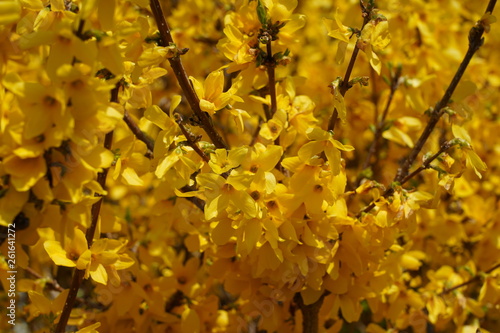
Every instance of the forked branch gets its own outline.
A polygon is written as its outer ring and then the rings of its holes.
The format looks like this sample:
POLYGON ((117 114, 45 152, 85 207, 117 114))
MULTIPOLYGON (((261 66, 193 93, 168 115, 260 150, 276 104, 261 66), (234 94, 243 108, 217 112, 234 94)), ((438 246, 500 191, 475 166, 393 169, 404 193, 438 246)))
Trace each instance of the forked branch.
MULTIPOLYGON (((445 108, 448 104, 454 92, 473 56, 482 45, 484 41, 483 35, 487 23, 480 21, 470 30, 468 37, 469 41, 468 49, 461 63, 442 98, 435 106, 431 113, 429 121, 414 147, 399 169, 397 174, 394 180, 399 182, 408 175, 409 170, 442 116, 445 112, 445 108)), ((495 6, 497 0, 490 0, 485 13, 491 13, 495 6)))
MULTIPOLYGON (((167 59, 168 60, 180 86, 191 108, 196 116, 200 120, 200 125, 217 148, 222 148, 227 149, 229 148, 215 128, 212 120, 208 113, 202 111, 199 105, 199 99, 190 82, 179 55, 167 59)), ((158 0, 150 0, 150 5, 160 33, 160 45, 166 47, 173 45, 175 46, 170 30, 170 28, 165 18, 160 4, 158 0)))

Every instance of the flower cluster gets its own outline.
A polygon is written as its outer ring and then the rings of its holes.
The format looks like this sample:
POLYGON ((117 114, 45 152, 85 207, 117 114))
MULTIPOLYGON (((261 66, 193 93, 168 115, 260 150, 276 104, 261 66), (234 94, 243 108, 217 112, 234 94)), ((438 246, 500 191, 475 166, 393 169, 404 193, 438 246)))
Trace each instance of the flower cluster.
MULTIPOLYGON (((18 290, 27 302, 17 314, 33 332, 64 331, 66 325, 79 332, 300 332, 426 332, 493 332, 500 317, 500 215, 498 119, 500 73, 495 61, 499 57, 500 41, 492 32, 495 16, 478 2, 343 2, 283 0, 218 1, 74 0, 7 0, 0 3, 0 276, 5 291, 8 271, 4 227, 16 223, 18 290)), ((0 329, 10 329, 3 320, 0 329)))

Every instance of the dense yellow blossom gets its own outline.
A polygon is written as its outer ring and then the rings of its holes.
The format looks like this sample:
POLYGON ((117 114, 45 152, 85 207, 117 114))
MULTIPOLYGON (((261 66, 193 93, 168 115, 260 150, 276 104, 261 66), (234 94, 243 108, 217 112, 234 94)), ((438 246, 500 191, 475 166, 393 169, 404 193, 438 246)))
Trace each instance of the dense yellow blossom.
MULTIPOLYGON (((498 14, 493 1, 452 1, 196 0, 174 1, 140 0, 0 0, 0 276, 3 307, 15 301, 17 322, 31 332, 223 332, 450 332, 463 333, 496 332, 500 316, 500 144, 498 140, 500 92, 498 14), (11 294, 13 273, 16 278, 16 291, 11 294)), ((10 331, 13 325, 1 318, 0 331, 10 331)))

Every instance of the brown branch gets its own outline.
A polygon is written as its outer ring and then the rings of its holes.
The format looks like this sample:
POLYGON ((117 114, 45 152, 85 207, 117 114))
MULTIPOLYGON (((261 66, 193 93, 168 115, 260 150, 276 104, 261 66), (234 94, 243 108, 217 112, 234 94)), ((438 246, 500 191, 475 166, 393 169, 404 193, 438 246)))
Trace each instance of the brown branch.
MULTIPOLYGON (((360 49, 356 43, 355 47, 350 60, 343 79, 339 87, 339 90, 342 96, 345 96, 346 92, 352 87, 349 83, 350 77, 352 72, 360 49)), ((362 31, 366 24, 370 21, 373 8, 366 8, 361 0, 360 3, 362 9, 363 23, 360 31, 362 31)), ((329 120, 328 125, 328 131, 334 131, 335 125, 337 121, 338 117, 338 112, 336 108, 334 108, 332 115, 329 120)))
MULTIPOLYGON (((202 111, 199 105, 199 99, 194 90, 190 82, 179 55, 167 59, 168 60, 180 86, 191 108, 196 116, 201 121, 201 126, 217 148, 229 149, 227 145, 214 127, 212 119, 206 112, 202 111)), ((160 33, 160 45, 166 47, 171 45, 175 45, 171 34, 169 25, 165 19, 161 6, 158 0, 150 0, 150 5, 160 33)))
MULTIPOLYGON (((57 333, 61 333, 65 332, 65 329, 77 296, 78 291, 85 275, 85 270, 75 269, 71 286, 58 323, 55 332, 57 333)), ((102 196, 101 199, 92 205, 91 210, 91 224, 86 233, 86 238, 89 249, 92 245, 102 202, 102 196)), ((121 84, 121 80, 111 91, 111 102, 118 103, 118 95, 121 84)), ((108 169, 105 169, 97 175, 97 181, 104 189, 108 169)), ((113 137, 113 130, 105 135, 104 143, 104 147, 109 150, 111 148, 113 137)))
POLYGON ((369 149, 368 155, 367 155, 363 165, 362 170, 365 170, 370 164, 371 159, 374 155, 377 162, 378 158, 378 151, 380 144, 380 140, 382 136, 384 127, 386 126, 386 120, 390 106, 393 100, 394 95, 399 85, 399 81, 401 74, 401 68, 402 67, 398 66, 395 73, 391 75, 391 79, 390 94, 387 101, 381 118, 377 123, 373 141, 369 149))
POLYGON ((254 146, 257 141, 261 129, 262 121, 260 117, 259 116, 259 120, 254 132, 253 136, 252 134, 252 139, 250 143, 249 142, 249 146, 254 146))
POLYGON ((58 283, 57 281, 43 276, 30 267, 26 267, 25 270, 28 273, 38 279, 42 279, 46 280, 46 285, 49 285, 50 288, 54 290, 59 292, 63 292, 64 290, 58 283))
MULTIPOLYGON (((481 279, 481 275, 476 275, 470 279, 458 285, 454 286, 450 288, 445 288, 440 294, 440 295, 444 295, 449 293, 455 290, 468 285, 476 281, 482 280, 481 279)), ((500 262, 483 273, 488 274, 495 270, 495 269, 500 268, 500 262)))
MULTIPOLYGON (((442 98, 436 105, 434 109, 431 113, 430 119, 426 127, 412 150, 399 169, 393 182, 398 182, 402 185, 425 169, 429 167, 431 162, 443 152, 443 146, 450 145, 447 149, 452 146, 449 142, 442 145, 440 151, 424 162, 428 167, 420 167, 410 174, 409 171, 417 156, 421 150, 443 114, 445 113, 444 109, 448 104, 455 89, 463 75, 472 57, 484 42, 483 34, 485 30, 484 24, 479 22, 469 31, 469 45, 468 50, 442 98)), ((363 214, 368 212, 376 206, 374 201, 357 213, 357 219, 363 214)), ((496 4, 496 0, 490 0, 485 13, 492 12, 496 4)), ((394 193, 394 189, 391 187, 384 192, 383 197, 388 197, 394 193)))
POLYGON ((139 127, 134 121, 130 115, 127 110, 125 110, 123 119, 129 128, 133 133, 136 137, 136 138, 145 143, 148 149, 146 156, 151 159, 153 157, 154 145, 154 141, 142 131, 139 127))
MULTIPOLYGON (((205 201, 197 197, 185 197, 183 198, 189 201, 199 208, 204 213, 205 201)), ((186 185, 181 188, 180 189, 181 192, 187 192, 194 191, 197 189, 193 186, 186 185)))
MULTIPOLYGON (((398 171, 394 181, 400 181, 406 177, 412 165, 433 131, 444 112, 445 107, 447 106, 453 93, 461 79, 473 56, 482 45, 484 41, 483 34, 485 30, 485 26, 480 22, 470 29, 469 36, 468 35, 469 43, 468 49, 461 63, 442 98, 435 106, 433 111, 431 113, 429 121, 414 147, 398 171)), ((496 3, 496 0, 490 0, 485 13, 492 12, 496 3)))
MULTIPOLYGON (((431 163, 437 158, 444 152, 450 148, 455 144, 454 140, 450 140, 452 141, 445 142, 440 148, 437 153, 426 159, 421 166, 409 174, 400 181, 399 183, 401 186, 416 176, 424 170, 431 168, 431 163)), ((375 201, 374 201, 360 211, 356 216, 358 219, 364 213, 368 212, 376 206, 375 201)), ((391 187, 386 190, 381 196, 385 198, 393 194, 395 190, 391 187)))
MULTIPOLYGON (((265 106, 264 110, 266 114, 267 121, 271 120, 272 116, 274 115, 277 110, 277 106, 276 85, 275 75, 276 61, 273 56, 271 43, 272 39, 270 34, 266 44, 267 56, 266 65, 267 69, 269 90, 271 101, 271 105, 270 109, 265 106)), ((281 162, 283 159, 283 155, 282 157, 275 167, 276 169, 284 174, 286 170, 282 167, 281 162)), ((280 146, 280 140, 279 136, 274 140, 274 144, 280 146)))
POLYGON ((269 39, 266 45, 267 51, 267 58, 266 65, 267 69, 269 90, 271 101, 271 105, 270 110, 266 110, 266 116, 268 122, 275 113, 277 109, 276 83, 275 74, 276 61, 274 60, 272 52, 271 39, 269 39))
POLYGON ((436 153, 424 161, 424 163, 418 168, 409 174, 401 180, 400 184, 402 185, 404 184, 424 170, 430 168, 430 164, 444 152, 450 148, 454 145, 453 140, 451 141, 445 142, 440 148, 437 153, 436 153))
POLYGON ((196 143, 198 139, 194 138, 193 139, 193 134, 188 131, 184 125, 182 121, 182 116, 178 113, 176 113, 174 118, 184 136, 186 137, 186 140, 189 146, 192 147, 195 152, 206 162, 210 160, 206 154, 202 151, 196 143))
MULTIPOLYGON (((42 275, 30 267, 26 267, 25 270, 28 273, 38 279, 42 279, 45 280, 45 285, 47 286, 54 291, 63 292, 65 289, 60 286, 58 282, 54 279, 42 276, 42 275)), ((77 297, 75 302, 82 303, 85 301, 81 298, 77 297)))
POLYGON ((375 75, 376 73, 374 69, 370 66, 370 80, 372 88, 371 99, 374 106, 374 124, 378 123, 379 115, 378 103, 379 101, 379 93, 377 87, 377 83, 375 75))
POLYGON ((324 300, 324 297, 330 293, 327 290, 314 304, 305 305, 302 297, 300 293, 295 293, 294 300, 300 309, 302 313, 303 318, 302 322, 303 326, 302 333, 317 333, 319 330, 319 312, 324 300))

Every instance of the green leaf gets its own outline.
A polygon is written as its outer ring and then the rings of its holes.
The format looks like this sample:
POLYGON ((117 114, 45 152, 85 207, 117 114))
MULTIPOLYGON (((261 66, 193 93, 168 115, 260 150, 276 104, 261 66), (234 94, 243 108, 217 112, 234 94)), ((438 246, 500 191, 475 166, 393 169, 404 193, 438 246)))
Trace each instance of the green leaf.
POLYGON ((257 13, 259 20, 263 27, 267 26, 267 15, 266 10, 262 4, 260 0, 258 0, 257 11, 257 13))

